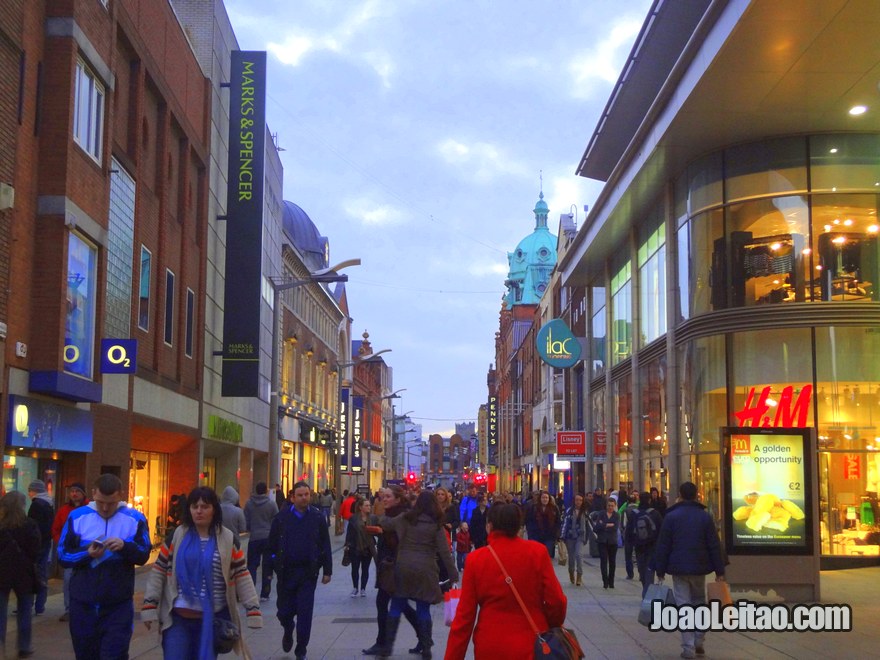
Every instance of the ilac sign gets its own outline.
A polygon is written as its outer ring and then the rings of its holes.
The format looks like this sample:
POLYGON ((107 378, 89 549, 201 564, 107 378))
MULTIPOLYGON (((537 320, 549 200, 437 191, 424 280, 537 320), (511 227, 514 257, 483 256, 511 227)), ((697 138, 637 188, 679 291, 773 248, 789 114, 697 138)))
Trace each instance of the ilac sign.
POLYGON ((573 366, 581 359, 581 348, 580 343, 566 324, 562 319, 553 319, 539 330, 536 340, 536 348, 542 360, 549 365, 555 368, 567 368, 573 366))

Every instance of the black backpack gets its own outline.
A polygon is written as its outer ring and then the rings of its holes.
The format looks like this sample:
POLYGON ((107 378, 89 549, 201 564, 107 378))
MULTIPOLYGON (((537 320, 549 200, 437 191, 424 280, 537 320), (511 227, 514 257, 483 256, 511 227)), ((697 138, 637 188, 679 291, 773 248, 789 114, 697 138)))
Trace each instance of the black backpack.
POLYGON ((659 531, 656 523, 652 515, 653 509, 649 508, 643 511, 639 510, 636 516, 634 523, 633 542, 638 546, 648 545, 656 541, 659 531))

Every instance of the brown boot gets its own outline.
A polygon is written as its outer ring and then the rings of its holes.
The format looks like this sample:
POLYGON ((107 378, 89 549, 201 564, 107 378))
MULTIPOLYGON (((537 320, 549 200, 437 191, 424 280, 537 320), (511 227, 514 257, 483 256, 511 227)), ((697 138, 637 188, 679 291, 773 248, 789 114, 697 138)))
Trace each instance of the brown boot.
POLYGON ((569 573, 570 583, 574 585, 575 583, 575 576, 574 571, 569 571, 569 573))
POLYGON ((576 586, 582 586, 582 573, 577 573, 576 582, 576 586))

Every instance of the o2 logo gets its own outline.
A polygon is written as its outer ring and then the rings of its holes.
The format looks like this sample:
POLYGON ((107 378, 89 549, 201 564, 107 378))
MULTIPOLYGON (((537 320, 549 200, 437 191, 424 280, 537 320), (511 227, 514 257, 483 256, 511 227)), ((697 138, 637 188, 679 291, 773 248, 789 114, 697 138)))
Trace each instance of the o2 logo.
MULTIPOLYGON (((137 360, 137 339, 101 339, 101 372, 105 374, 132 374, 136 372, 137 360)), ((65 349, 65 360, 67 360, 68 353, 67 348, 76 348, 68 345, 65 349)))

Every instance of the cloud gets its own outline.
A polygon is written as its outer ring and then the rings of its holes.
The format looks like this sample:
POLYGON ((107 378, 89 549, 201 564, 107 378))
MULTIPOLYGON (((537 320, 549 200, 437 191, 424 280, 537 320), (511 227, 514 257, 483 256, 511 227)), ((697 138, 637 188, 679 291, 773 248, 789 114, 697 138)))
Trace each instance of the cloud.
POLYGON ((342 15, 341 19, 334 25, 321 30, 310 32, 297 26, 280 42, 269 41, 266 46, 267 50, 277 57, 279 61, 288 66, 299 66, 309 53, 324 51, 334 53, 351 60, 365 64, 377 74, 386 88, 390 86, 390 77, 394 70, 393 58, 382 49, 371 49, 361 50, 362 44, 369 43, 368 34, 370 28, 378 19, 387 17, 391 4, 384 5, 380 0, 367 0, 350 13, 342 15))
POLYGON ((452 138, 448 138, 437 145, 437 152, 446 163, 456 168, 463 178, 472 179, 480 183, 489 183, 502 176, 526 174, 528 170, 523 164, 516 161, 501 148, 487 142, 476 142, 469 145, 452 138))
POLYGON ((377 203, 364 197, 349 200, 344 203, 343 208, 347 214, 365 226, 376 227, 384 227, 403 224, 406 218, 405 214, 399 209, 388 204, 377 203))
POLYGON ((614 84, 619 76, 623 61, 643 23, 643 18, 628 17, 615 24, 605 38, 595 43, 592 49, 580 51, 571 59, 568 68, 572 76, 572 93, 574 97, 583 99, 592 97, 595 82, 614 84))

